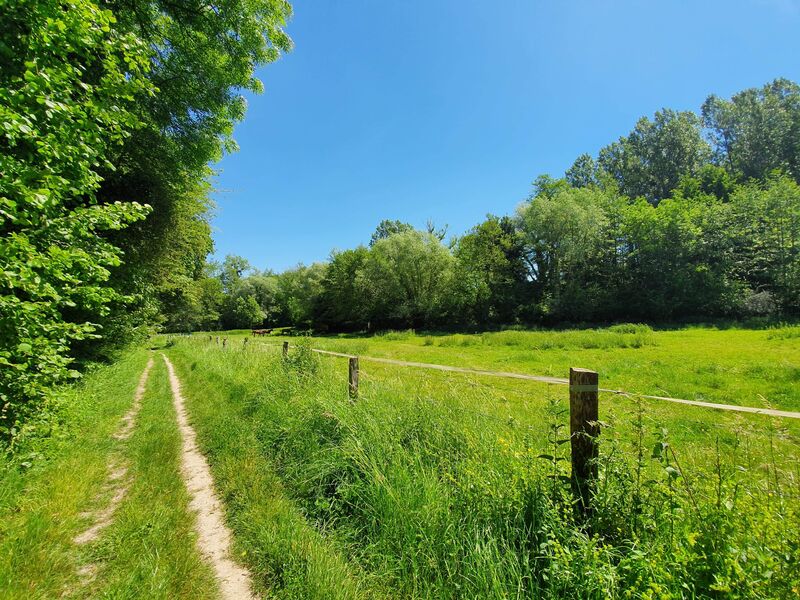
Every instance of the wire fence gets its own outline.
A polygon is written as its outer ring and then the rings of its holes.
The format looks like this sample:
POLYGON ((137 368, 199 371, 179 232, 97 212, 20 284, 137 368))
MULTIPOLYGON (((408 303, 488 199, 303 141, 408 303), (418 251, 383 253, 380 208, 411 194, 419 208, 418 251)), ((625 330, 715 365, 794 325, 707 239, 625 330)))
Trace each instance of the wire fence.
MULTIPOLYGON (((350 354, 315 348, 311 348, 313 352, 323 355, 350 359, 357 358, 361 361, 365 361, 405 367, 457 373, 483 377, 492 377, 530 381, 562 386, 571 384, 568 379, 542 375, 537 375, 500 371, 495 371, 429 363, 408 361, 363 355, 350 354)), ((665 396, 644 394, 622 390, 605 388, 598 388, 598 392, 617 395, 629 398, 637 398, 662 401, 686 405, 734 412, 755 414, 781 418, 800 419, 800 412, 780 410, 766 407, 756 407, 718 403, 665 396)), ((258 345, 274 346, 274 344, 262 342, 258 345)), ((296 347, 290 343, 287 348, 296 347)))
MULTIPOLYGON (((783 450, 794 456, 798 441, 796 429, 783 419, 800 419, 800 413, 764 408, 732 405, 637 393, 598 387, 597 373, 584 370, 571 370, 570 379, 392 359, 312 348, 305 344, 304 349, 319 355, 349 360, 348 371, 330 365, 325 369, 334 379, 335 385, 347 389, 355 410, 382 413, 389 407, 397 407, 397 398, 404 398, 403 406, 408 410, 408 394, 416 405, 435 407, 459 420, 467 416, 491 427, 476 429, 490 435, 496 427, 516 431, 508 439, 516 439, 526 453, 532 448, 530 439, 550 440, 556 434, 551 430, 554 422, 562 431, 560 443, 568 442, 572 487, 578 504, 589 511, 591 496, 585 491, 593 489, 598 478, 599 442, 600 430, 611 426, 611 448, 628 448, 632 442, 625 428, 638 420, 639 444, 643 430, 666 431, 665 426, 670 423, 670 439, 679 439, 686 449, 686 460, 703 462, 702 456, 709 441, 714 439, 718 453, 720 441, 724 439, 731 452, 736 452, 742 442, 751 463, 750 445, 772 448, 773 443, 780 443, 783 450), (659 404, 672 403, 724 411, 728 416, 708 418, 709 412, 697 413, 697 419, 654 409, 659 404), (416 369, 428 372, 430 377, 415 378, 411 383, 401 370, 390 367, 416 369), (625 398, 623 403, 605 402, 603 421, 598 416, 599 396, 625 398), (558 391, 551 396, 552 390, 569 388, 569 407, 565 407, 558 391), (548 402, 544 403, 525 383, 546 391, 548 402), (502 397, 498 393, 503 380, 511 382, 502 397), (745 417, 748 415, 774 417, 766 421, 745 417), (478 406, 463 401, 465 396, 477 401, 478 406), (579 375, 591 374, 592 385, 579 375), (363 363, 375 366, 364 370, 363 363), (491 383, 483 378, 495 378, 491 383), (563 422, 566 413, 569 423, 563 422)), ((281 348, 284 357, 291 357, 290 350, 299 348, 296 344, 250 340, 246 338, 236 348, 264 351, 281 348)), ((225 337, 217 339, 218 347, 233 351, 233 345, 225 337)), ((247 353, 237 352, 244 361, 247 353)))

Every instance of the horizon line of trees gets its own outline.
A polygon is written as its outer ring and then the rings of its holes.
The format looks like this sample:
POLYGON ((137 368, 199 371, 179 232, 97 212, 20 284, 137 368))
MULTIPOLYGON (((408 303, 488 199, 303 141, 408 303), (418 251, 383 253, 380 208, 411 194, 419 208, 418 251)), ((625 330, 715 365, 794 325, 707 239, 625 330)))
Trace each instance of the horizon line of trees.
POLYGON ((254 271, 242 257, 229 256, 220 264, 208 263, 204 275, 187 288, 165 323, 169 330, 228 329, 266 325, 341 331, 407 327, 446 328, 548 323, 635 320, 655 321, 699 317, 799 316, 800 304, 800 86, 780 78, 758 89, 747 89, 726 100, 710 95, 698 113, 665 109, 639 120, 632 132, 600 150, 597 156, 581 155, 560 179, 539 176, 528 199, 510 216, 490 216, 463 235, 444 242, 445 232, 431 225, 421 231, 399 221, 381 221, 368 245, 332 253, 328 262, 301 265, 280 273, 254 271))

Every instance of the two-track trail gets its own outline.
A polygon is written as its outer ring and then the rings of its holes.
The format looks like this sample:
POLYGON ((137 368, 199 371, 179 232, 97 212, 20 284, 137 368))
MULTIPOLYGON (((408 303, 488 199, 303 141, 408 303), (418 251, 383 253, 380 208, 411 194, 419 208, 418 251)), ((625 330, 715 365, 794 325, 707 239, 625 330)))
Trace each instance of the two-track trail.
POLYGON ((231 558, 231 532, 224 523, 222 506, 214 490, 213 481, 208 463, 198 448, 195 431, 189 423, 179 380, 169 359, 161 354, 168 370, 178 424, 182 439, 181 471, 191 499, 190 507, 196 514, 197 542, 199 550, 211 565, 219 581, 222 597, 228 600, 245 600, 256 599, 252 591, 250 575, 247 570, 235 563, 231 558))

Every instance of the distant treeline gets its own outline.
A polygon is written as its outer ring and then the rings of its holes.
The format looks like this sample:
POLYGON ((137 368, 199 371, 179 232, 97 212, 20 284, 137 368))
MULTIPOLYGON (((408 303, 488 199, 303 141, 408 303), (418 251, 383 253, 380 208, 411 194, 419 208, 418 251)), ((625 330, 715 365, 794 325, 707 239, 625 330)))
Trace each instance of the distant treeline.
POLYGON ((261 324, 337 331, 406 327, 451 327, 617 320, 666 320, 701 317, 797 316, 800 309, 800 87, 788 80, 777 80, 759 89, 748 89, 727 100, 712 96, 703 104, 700 114, 664 110, 639 121, 631 133, 601 150, 597 157, 582 154, 560 180, 543 175, 535 181, 532 194, 512 216, 489 216, 464 235, 444 243, 444 233, 431 226, 421 232, 400 221, 382 221, 367 247, 333 252, 328 262, 296 267, 279 274, 255 271, 240 257, 229 257, 221 264, 208 265, 206 275, 184 291, 165 325, 172 330, 248 327, 261 324))

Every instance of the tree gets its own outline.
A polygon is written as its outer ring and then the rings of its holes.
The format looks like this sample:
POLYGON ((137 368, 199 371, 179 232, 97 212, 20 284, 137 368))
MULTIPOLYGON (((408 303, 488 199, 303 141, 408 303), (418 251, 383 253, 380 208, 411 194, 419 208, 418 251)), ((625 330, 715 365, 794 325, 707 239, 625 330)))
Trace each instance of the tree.
POLYGON ((264 318, 268 323, 276 324, 280 316, 279 287, 278 277, 270 272, 263 273, 255 273, 242 279, 238 286, 238 293, 255 297, 264 314, 264 318))
POLYGON ((725 314, 735 302, 729 295, 735 291, 729 279, 731 255, 727 237, 717 237, 716 233, 725 219, 725 205, 715 198, 689 199, 679 197, 663 200, 656 208, 641 200, 624 208, 621 230, 627 246, 624 267, 622 297, 627 299, 628 317, 666 319, 678 316, 715 315, 725 314))
POLYGON ((325 265, 321 263, 315 263, 309 266, 299 265, 293 269, 288 270, 278 276, 278 302, 282 323, 298 327, 311 327, 313 323, 314 312, 317 300, 322 291, 322 282, 326 269, 325 265))
POLYGON ((291 10, 286 0, 227 0, 211 6, 195 0, 75 1, 66 4, 48 0, 2 2, 3 25, 0 34, 0 290, 0 436, 8 440, 38 408, 53 386, 78 374, 69 368, 74 358, 102 358, 161 320, 181 329, 194 323, 200 295, 193 284, 203 278, 203 262, 211 247, 208 219, 210 163, 235 148, 232 125, 243 117, 245 105, 241 90, 260 91, 254 69, 288 51, 292 44, 282 29, 291 10))
POLYGON ((366 303, 370 320, 374 324, 417 326, 440 323, 449 311, 449 293, 452 288, 453 269, 455 260, 450 252, 434 235, 413 230, 394 234, 375 243, 358 275, 357 283, 366 303))
POLYGON ((385 239, 393 235, 413 230, 413 227, 409 224, 396 220, 390 220, 384 219, 379 224, 370 239, 369 246, 372 247, 381 239, 385 239))
POLYGON ((516 221, 524 248, 524 256, 538 311, 541 315, 565 318, 588 318, 590 310, 595 310, 599 302, 598 298, 605 293, 602 280, 591 276, 591 271, 608 260, 606 239, 609 220, 602 207, 610 201, 604 196, 608 193, 592 188, 559 187, 552 195, 540 193, 518 209, 516 221))
POLYGON ((153 93, 145 78, 148 68, 144 45, 134 36, 115 29, 113 13, 88 0, 75 0, 68 11, 55 0, 28 0, 3 6, 3 26, 0 30, 0 195, 0 440, 9 441, 41 406, 52 387, 79 374, 71 368, 70 348, 76 341, 98 336, 98 321, 120 297, 106 285, 112 269, 121 263, 121 252, 102 237, 104 232, 121 229, 146 216, 148 209, 140 203, 97 202, 102 168, 112 168, 108 159, 138 125, 132 98, 153 93))
POLYGON ((764 184, 752 183, 739 187, 732 195, 730 205, 730 222, 726 228, 733 240, 735 261, 734 275, 737 279, 746 282, 751 294, 766 292, 773 295, 779 308, 786 312, 797 314, 800 310, 800 186, 787 176, 773 175, 764 184))
POLYGON ((119 292, 136 301, 116 308, 104 322, 104 344, 77 350, 93 352, 113 341, 126 342, 137 330, 164 319, 170 322, 176 282, 200 279, 205 258, 211 250, 209 182, 213 172, 209 165, 237 147, 232 137, 233 125, 244 117, 246 105, 241 91, 260 92, 263 86, 254 73, 259 66, 274 61, 292 45, 283 28, 292 11, 286 0, 226 0, 212 5, 194 0, 110 0, 105 4, 116 16, 115 28, 142 41, 148 67, 146 75, 151 91, 136 94, 132 105, 140 125, 109 158, 112 168, 102 169, 102 184, 97 196, 100 203, 137 200, 153 206, 150 216, 140 227, 132 227, 110 238, 129 257, 124 268, 116 270, 110 282, 119 292))
POLYGON ((584 153, 579 156, 565 174, 565 180, 573 187, 586 187, 598 184, 598 167, 593 158, 588 154, 584 153))
POLYGON ((329 262, 326 267, 324 276, 321 282, 321 291, 316 303, 314 322, 326 327, 347 330, 354 330, 363 328, 367 322, 366 306, 360 290, 357 285, 358 274, 363 267, 369 254, 369 250, 363 246, 350 250, 333 252, 329 262))
POLYGON ((774 169, 783 170, 800 183, 800 86, 785 79, 777 79, 761 88, 751 88, 734 95, 729 101, 713 95, 708 97, 702 107, 703 122, 710 131, 718 163, 735 175, 745 179, 765 180, 774 169))
POLYGON ((219 278, 225 291, 230 294, 236 290, 240 282, 245 275, 251 268, 250 264, 245 258, 235 255, 227 255, 219 267, 219 278))
POLYGON ((487 219, 458 240, 454 252, 457 262, 454 288, 452 293, 460 295, 459 302, 464 308, 464 313, 471 314, 470 320, 478 324, 501 323, 512 323, 519 315, 519 307, 525 303, 528 284, 523 256, 524 248, 512 220, 508 217, 500 218, 490 215, 487 219))
POLYGON ((736 183, 728 171, 716 165, 709 164, 702 167, 696 175, 683 175, 676 191, 684 198, 698 198, 704 196, 712 196, 721 200, 727 202, 735 189, 736 183))
POLYGON ((615 179, 622 194, 632 198, 643 197, 653 204, 669 196, 679 183, 682 176, 696 174, 711 158, 711 149, 702 134, 700 117, 690 111, 680 112, 665 109, 656 113, 653 120, 644 117, 639 120, 631 133, 601 150, 598 159, 598 166, 615 179))
POLYGON ((248 295, 240 295, 236 296, 227 296, 223 305, 222 320, 225 329, 236 329, 249 328, 261 325, 264 317, 263 313, 255 297, 248 295))

